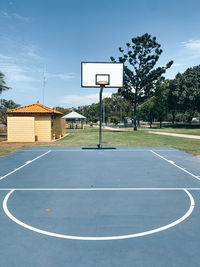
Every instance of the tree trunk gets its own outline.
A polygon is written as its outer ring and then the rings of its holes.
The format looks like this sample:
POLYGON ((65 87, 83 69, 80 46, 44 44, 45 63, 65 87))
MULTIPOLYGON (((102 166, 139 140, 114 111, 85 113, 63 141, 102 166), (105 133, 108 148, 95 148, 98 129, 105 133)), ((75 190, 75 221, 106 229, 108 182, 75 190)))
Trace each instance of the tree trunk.
POLYGON ((134 125, 133 130, 136 131, 137 131, 137 113, 136 115, 137 111, 137 105, 136 100, 137 90, 137 88, 135 92, 134 103, 134 123, 133 127, 134 125))
POLYGON ((175 111, 173 109, 172 114, 172 124, 176 123, 175 122, 175 111))
POLYGON ((162 121, 160 121, 160 130, 162 127, 162 121))
POLYGON ((137 122, 135 114, 134 117, 134 121, 133 119, 134 124, 133 127, 134 131, 137 131, 137 122))

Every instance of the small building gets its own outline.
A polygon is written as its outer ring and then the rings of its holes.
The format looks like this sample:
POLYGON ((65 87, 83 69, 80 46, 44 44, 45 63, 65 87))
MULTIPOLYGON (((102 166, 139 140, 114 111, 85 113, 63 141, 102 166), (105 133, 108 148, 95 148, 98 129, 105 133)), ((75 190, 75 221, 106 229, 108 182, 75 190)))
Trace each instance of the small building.
POLYGON ((83 130, 84 126, 84 123, 86 119, 86 117, 74 111, 71 112, 61 118, 66 119, 66 121, 70 121, 71 122, 70 127, 71 128, 75 128, 79 125, 76 124, 76 122, 80 122, 81 123, 81 127, 83 130), (75 127, 74 127, 74 123, 75 123, 75 127))
POLYGON ((65 121, 62 117, 63 113, 60 112, 45 106, 41 104, 40 105, 38 100, 36 104, 34 104, 20 107, 12 109, 7 111, 7 137, 8 135, 7 142, 25 142, 46 141, 51 141, 59 138, 65 135, 66 131, 66 125, 65 121))

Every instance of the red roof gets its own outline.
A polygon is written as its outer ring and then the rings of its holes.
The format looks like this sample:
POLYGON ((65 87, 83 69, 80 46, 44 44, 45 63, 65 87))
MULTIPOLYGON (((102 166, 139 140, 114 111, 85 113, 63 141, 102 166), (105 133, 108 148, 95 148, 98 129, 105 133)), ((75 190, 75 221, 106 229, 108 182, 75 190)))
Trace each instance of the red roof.
POLYGON ((18 113, 23 114, 27 113, 30 114, 57 114, 62 115, 63 113, 50 108, 45 106, 41 104, 40 105, 38 100, 36 104, 26 105, 28 106, 23 106, 9 110, 6 112, 9 114, 14 114, 18 113))

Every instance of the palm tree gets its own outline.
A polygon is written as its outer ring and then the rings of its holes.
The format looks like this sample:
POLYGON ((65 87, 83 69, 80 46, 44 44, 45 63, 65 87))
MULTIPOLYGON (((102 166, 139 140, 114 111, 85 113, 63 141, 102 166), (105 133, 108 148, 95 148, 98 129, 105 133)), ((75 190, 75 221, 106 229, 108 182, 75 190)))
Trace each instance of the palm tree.
POLYGON ((5 77, 5 76, 1 71, 0 73, 0 95, 3 91, 8 90, 12 88, 6 86, 5 77))

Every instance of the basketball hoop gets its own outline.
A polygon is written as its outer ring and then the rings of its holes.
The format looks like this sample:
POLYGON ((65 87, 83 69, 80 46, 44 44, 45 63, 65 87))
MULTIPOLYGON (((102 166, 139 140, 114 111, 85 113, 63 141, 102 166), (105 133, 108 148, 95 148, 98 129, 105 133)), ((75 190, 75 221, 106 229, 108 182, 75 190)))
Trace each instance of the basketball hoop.
POLYGON ((123 87, 123 63, 101 62, 82 62, 81 65, 81 85, 82 87, 91 88, 89 87, 96 88, 100 88, 99 97, 99 143, 97 147, 100 149, 102 148, 102 97, 103 89, 106 88, 119 88, 123 87))
POLYGON ((100 87, 106 87, 104 86, 109 84, 109 82, 107 81, 99 81, 95 84, 100 85, 100 87))

